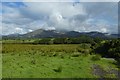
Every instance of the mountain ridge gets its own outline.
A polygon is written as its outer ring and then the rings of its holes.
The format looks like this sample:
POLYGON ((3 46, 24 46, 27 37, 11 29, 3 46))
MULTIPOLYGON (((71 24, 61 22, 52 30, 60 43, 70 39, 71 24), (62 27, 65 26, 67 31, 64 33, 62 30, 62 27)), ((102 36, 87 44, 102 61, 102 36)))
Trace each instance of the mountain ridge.
POLYGON ((15 34, 3 36, 3 38, 57 38, 72 37, 78 37, 82 35, 90 36, 91 37, 96 38, 94 37, 107 38, 118 38, 119 36, 119 34, 113 34, 103 33, 95 31, 89 32, 84 32, 70 31, 63 31, 51 30, 37 29, 37 30, 30 32, 29 32, 25 34, 15 34))

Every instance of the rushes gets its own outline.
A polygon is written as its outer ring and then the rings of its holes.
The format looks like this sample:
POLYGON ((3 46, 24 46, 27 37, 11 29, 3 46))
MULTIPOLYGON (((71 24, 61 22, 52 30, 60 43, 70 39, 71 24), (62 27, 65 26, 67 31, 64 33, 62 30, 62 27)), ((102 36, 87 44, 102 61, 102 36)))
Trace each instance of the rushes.
MULTIPOLYGON (((84 48, 81 48, 79 43, 77 46, 77 44, 75 45, 71 44, 61 45, 63 44, 59 45, 40 45, 26 44, 13 44, 15 45, 11 44, 3 44, 2 52, 3 54, 15 52, 17 53, 18 52, 22 52, 20 53, 24 52, 28 52, 30 55, 31 53, 35 54, 39 52, 44 53, 58 52, 71 53, 76 52, 80 52, 84 53, 85 49, 84 51, 84 48)), ((89 54, 89 47, 87 51, 89 54)))
POLYGON ((52 69, 56 72, 62 72, 62 66, 59 66, 55 69, 52 69))
POLYGON ((101 59, 101 55, 95 54, 97 55, 94 55, 91 59, 91 60, 96 61, 100 60, 101 59))
POLYGON ((31 62, 31 64, 36 64, 36 63, 35 59, 32 59, 31 62))

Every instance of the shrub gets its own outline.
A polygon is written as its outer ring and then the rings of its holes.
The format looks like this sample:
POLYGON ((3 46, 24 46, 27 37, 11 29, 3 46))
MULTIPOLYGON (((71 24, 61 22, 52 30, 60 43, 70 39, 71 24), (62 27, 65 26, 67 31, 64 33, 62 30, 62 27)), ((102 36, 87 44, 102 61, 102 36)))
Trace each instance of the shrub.
POLYGON ((84 49, 90 49, 91 45, 91 44, 86 43, 82 43, 78 46, 84 49))
POLYGON ((72 57, 79 57, 80 55, 80 53, 74 53, 73 52, 72 57))
POLYGON ((94 49, 95 53, 98 53, 105 57, 113 58, 116 59, 120 58, 120 40, 118 39, 113 39, 115 40, 109 40, 104 42, 106 43, 102 43, 98 45, 99 46, 94 49))
POLYGON ((19 66, 22 68, 23 68, 23 66, 19 66))
POLYGON ((77 52, 82 52, 81 48, 77 48, 77 52))
POLYGON ((54 44, 63 44, 67 42, 65 42, 66 38, 56 38, 53 40, 54 44))
POLYGON ((59 66, 57 69, 52 69, 56 72, 62 72, 62 66, 59 66))
POLYGON ((54 56, 54 57, 58 55, 55 53, 54 52, 52 56, 54 56))
POLYGON ((101 59, 101 55, 97 55, 99 54, 95 55, 91 58, 91 60, 96 61, 101 59))
POLYGON ((34 44, 51 44, 51 39, 49 38, 43 38, 40 40, 36 40, 35 39, 34 44))
POLYGON ((85 54, 82 54, 82 56, 86 57, 90 54, 87 53, 83 53, 85 54))
POLYGON ((62 60, 64 57, 62 54, 61 56, 62 60))
POLYGON ((36 64, 36 61, 34 60, 31 61, 32 64, 36 64))

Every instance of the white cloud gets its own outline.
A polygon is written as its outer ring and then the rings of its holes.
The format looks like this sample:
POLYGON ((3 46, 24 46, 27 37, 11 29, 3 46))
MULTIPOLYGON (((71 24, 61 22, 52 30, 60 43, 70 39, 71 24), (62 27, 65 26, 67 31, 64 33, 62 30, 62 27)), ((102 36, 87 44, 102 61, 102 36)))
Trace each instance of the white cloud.
POLYGON ((0 21, 0 35, 2 32, 2 23, 0 21))
POLYGON ((3 5, 2 8, 2 9, 4 12, 2 15, 3 18, 18 18, 22 17, 22 16, 17 8, 13 8, 8 6, 3 5))
MULTIPOLYGON (((34 30, 42 28, 42 29, 61 30, 69 30, 69 31, 73 30, 81 32, 96 31, 113 33, 117 33, 117 22, 118 18, 117 9, 117 3, 94 3, 96 2, 90 3, 79 3, 63 2, 59 3, 55 2, 36 2, 38 3, 32 2, 25 2, 24 5, 26 6, 18 7, 12 7, 4 5, 3 4, 4 9, 3 18, 2 23, 3 21, 3 34, 8 34, 17 33, 22 33, 30 32, 34 30)), ((12 5, 11 2, 10 4, 12 5)), ((14 3, 13 5, 15 5, 14 3)))
POLYGON ((1 25, 5 27, 2 27, 2 34, 5 35, 17 33, 20 33, 23 34, 27 32, 23 29, 19 27, 21 26, 13 24, 4 24, 4 23, 1 25))
POLYGON ((82 2, 119 2, 119 0, 2 0, 2 2, 73 2, 77 1, 82 2))
POLYGON ((31 2, 27 2, 23 3, 28 7, 25 7, 23 10, 22 8, 23 12, 23 14, 27 14, 26 17, 27 15, 30 16, 40 18, 46 18, 44 17, 48 16, 58 13, 62 15, 64 17, 71 17, 78 14, 86 14, 85 10, 82 5, 83 4, 81 4, 74 6, 73 7, 73 3, 60 3, 54 2, 56 3, 44 2, 33 3, 31 2))
POLYGON ((107 31, 107 29, 105 28, 101 28, 101 31, 104 33, 108 32, 107 31))

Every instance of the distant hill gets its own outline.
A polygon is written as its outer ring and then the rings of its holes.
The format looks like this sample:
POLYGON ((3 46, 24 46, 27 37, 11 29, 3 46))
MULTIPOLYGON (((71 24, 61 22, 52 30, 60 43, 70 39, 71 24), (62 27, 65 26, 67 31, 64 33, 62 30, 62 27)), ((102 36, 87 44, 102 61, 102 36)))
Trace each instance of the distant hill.
POLYGON ((118 34, 114 34, 102 33, 94 31, 95 32, 84 32, 70 31, 61 31, 63 32, 54 30, 49 30, 37 29, 39 30, 35 30, 35 31, 24 34, 14 34, 3 36, 3 40, 5 38, 9 38, 7 39, 12 38, 56 38, 60 37, 58 38, 63 37, 78 37, 82 35, 86 35, 94 38, 96 37, 105 38, 118 38, 119 35, 118 34))
POLYGON ((63 34, 54 30, 47 30, 39 29, 34 31, 23 35, 23 37, 28 38, 45 38, 48 37, 46 38, 51 37, 62 37, 63 35, 63 34))

